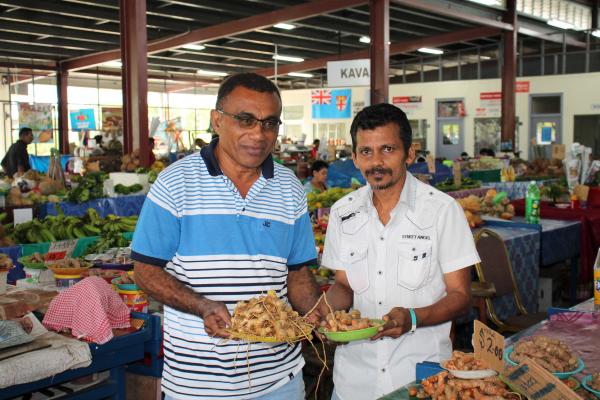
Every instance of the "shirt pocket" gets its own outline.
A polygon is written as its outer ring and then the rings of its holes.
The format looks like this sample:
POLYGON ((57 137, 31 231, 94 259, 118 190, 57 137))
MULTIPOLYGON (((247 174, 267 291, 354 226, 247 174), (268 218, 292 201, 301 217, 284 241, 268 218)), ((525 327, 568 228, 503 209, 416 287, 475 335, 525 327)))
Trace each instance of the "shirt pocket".
POLYGON ((397 285, 401 286, 409 290, 416 290, 422 287, 426 282, 430 272, 432 253, 432 244, 402 242, 397 245, 397 285))
POLYGON ((359 294, 365 291, 369 288, 368 259, 368 244, 356 244, 355 241, 349 241, 349 243, 345 243, 341 250, 340 258, 344 265, 345 270, 350 286, 355 293, 359 294))

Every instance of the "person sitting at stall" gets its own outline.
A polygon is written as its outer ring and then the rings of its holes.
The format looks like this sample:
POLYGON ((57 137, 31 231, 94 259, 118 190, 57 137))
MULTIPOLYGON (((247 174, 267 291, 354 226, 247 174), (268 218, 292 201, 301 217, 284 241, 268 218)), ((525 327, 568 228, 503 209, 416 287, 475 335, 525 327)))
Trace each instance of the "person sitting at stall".
POLYGON ((19 138, 15 143, 11 145, 1 163, 2 166, 6 175, 12 178, 15 173, 22 174, 31 169, 27 147, 31 142, 32 144, 34 138, 32 128, 24 127, 19 130, 19 138))
POLYGON ((489 148, 482 148, 479 153, 479 156, 482 157, 495 157, 495 153, 493 149, 489 148))
POLYGON ((304 186, 306 193, 317 192, 322 192, 327 190, 326 184, 329 166, 327 162, 321 160, 317 160, 312 163, 310 170, 311 179, 306 182, 304 186))
POLYGON ((318 159, 318 153, 320 145, 320 141, 319 139, 315 139, 313 142, 313 146, 311 150, 310 157, 312 159, 318 159))
POLYGON ((102 135, 97 135, 93 137, 95 141, 95 146, 91 151, 90 155, 93 156, 99 156, 104 155, 105 152, 102 145, 103 143, 103 139, 102 135))

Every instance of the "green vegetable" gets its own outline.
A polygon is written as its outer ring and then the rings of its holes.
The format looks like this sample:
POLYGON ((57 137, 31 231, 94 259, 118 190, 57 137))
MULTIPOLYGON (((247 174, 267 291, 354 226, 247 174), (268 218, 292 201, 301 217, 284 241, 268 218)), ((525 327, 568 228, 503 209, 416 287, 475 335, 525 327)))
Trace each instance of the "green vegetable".
POLYGON ((116 184, 114 188, 115 192, 119 194, 127 195, 133 193, 139 192, 139 191, 143 190, 143 186, 140 184, 135 184, 127 186, 122 184, 116 184))

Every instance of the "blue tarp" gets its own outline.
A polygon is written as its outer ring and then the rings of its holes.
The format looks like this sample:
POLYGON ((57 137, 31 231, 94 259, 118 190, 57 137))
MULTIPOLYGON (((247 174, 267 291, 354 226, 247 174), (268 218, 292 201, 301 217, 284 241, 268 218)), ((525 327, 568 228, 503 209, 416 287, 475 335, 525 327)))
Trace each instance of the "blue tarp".
MULTIPOLYGON (((146 195, 130 195, 111 198, 104 198, 96 199, 81 203, 65 202, 58 203, 66 215, 84 216, 88 208, 93 208, 97 210, 101 217, 105 217, 109 214, 114 214, 120 216, 126 216, 139 215, 145 199, 146 195)), ((40 207, 39 214, 39 219, 43 218, 47 215, 56 215, 56 211, 54 203, 46 203, 40 207)))
MULTIPOLYGON (((328 171, 328 177, 327 181, 328 187, 336 187, 349 188, 351 185, 351 179, 355 178, 364 185, 366 182, 360 171, 355 167, 352 160, 349 159, 344 161, 336 161, 330 164, 328 171)), ((453 176, 451 169, 440 162, 436 162, 436 173, 432 174, 431 184, 435 184, 453 176)), ((408 169, 412 174, 428 174, 427 163, 422 162, 420 163, 415 163, 409 166, 408 169)))
MULTIPOLYGON (((43 156, 29 155, 30 162, 31 168, 39 172, 47 173, 49 168, 49 164, 50 158, 49 156, 43 156)), ((67 162, 73 157, 71 156, 61 156, 61 161, 62 169, 65 170, 67 162)))

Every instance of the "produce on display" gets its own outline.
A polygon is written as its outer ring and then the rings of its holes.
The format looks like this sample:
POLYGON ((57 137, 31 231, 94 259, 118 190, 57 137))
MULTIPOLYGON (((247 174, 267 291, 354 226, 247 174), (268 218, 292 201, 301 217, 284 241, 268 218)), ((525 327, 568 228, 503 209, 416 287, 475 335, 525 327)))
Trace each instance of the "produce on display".
POLYGON ((125 185, 121 184, 117 184, 114 188, 114 191, 119 194, 126 195, 127 195, 139 192, 143 190, 143 186, 140 184, 125 185))
MULTIPOLYGON (((12 224, 7 224, 6 226, 1 224, 0 225, 0 247, 7 247, 11 246, 15 244, 14 240, 9 235, 9 231, 12 224)), ((5 220, 7 216, 6 212, 2 212, 4 213, 0 213, 0 223, 5 220)))
POLYGON ((349 331, 368 328, 376 325, 368 318, 362 318, 359 310, 351 310, 349 313, 343 310, 339 310, 328 314, 326 317, 326 321, 322 321, 321 325, 327 332, 349 331))
POLYGON ((600 373, 597 372, 597 373, 592 374, 590 379, 587 384, 588 384, 588 386, 594 390, 599 391, 600 391, 600 373))
MULTIPOLYGON (((117 264, 126 265, 134 263, 131 258, 131 249, 128 247, 113 247, 96 254, 93 253, 89 253, 91 249, 88 249, 88 255, 86 255, 85 259, 95 264, 117 264)), ((123 236, 119 234, 119 236, 123 236)))
POLYGON ((444 368, 452 370, 468 371, 483 370, 489 369, 489 367, 484 361, 476 359, 474 353, 466 353, 459 351, 453 351, 451 359, 446 361, 443 366, 444 368))
POLYGON ((353 192, 356 189, 350 188, 332 188, 325 191, 318 193, 312 192, 307 194, 308 206, 309 210, 314 210, 320 208, 327 208, 331 207, 334 203, 349 193, 353 192))
POLYGON ((140 167, 140 162, 139 149, 135 149, 131 154, 126 154, 121 157, 121 172, 133 172, 140 167))
POLYGON ((536 336, 520 340, 514 347, 513 351, 510 355, 510 359, 515 362, 520 362, 527 358, 529 358, 536 362, 542 367, 551 372, 567 372, 575 370, 578 366, 578 358, 564 342, 545 336, 536 336))
MULTIPOLYGON (((82 238, 92 236, 97 236, 102 233, 127 232, 134 232, 138 216, 120 217, 111 214, 105 218, 101 218, 97 211, 92 208, 88 208, 85 216, 81 217, 71 216, 66 216, 58 204, 56 206, 57 212, 57 216, 49 215, 42 220, 35 219, 15 226, 9 225, 4 226, 9 239, 16 243, 23 244, 51 242, 61 240, 82 238)), ((124 247, 122 246, 109 246, 112 247, 124 247)))
POLYGON ((509 220, 513 218, 515 214, 514 206, 511 204, 505 192, 497 193, 495 189, 489 189, 484 197, 480 197, 473 195, 463 198, 457 200, 463 209, 470 227, 473 228, 480 226, 484 222, 480 215, 487 215, 504 219, 509 220))
POLYGON ((108 174, 101 172, 91 172, 79 179, 76 179, 74 175, 70 181, 77 183, 77 187, 72 188, 67 195, 67 199, 72 202, 81 203, 91 200, 104 197, 104 181, 108 178, 108 174))
POLYGON ((457 191, 460 190, 480 188, 481 186, 481 181, 476 180, 466 177, 462 177, 460 185, 456 185, 453 178, 449 178, 441 182, 436 184, 435 187, 439 190, 443 192, 457 191))
POLYGON ((420 388, 413 387, 409 390, 409 394, 421 399, 426 398, 430 398, 434 400, 481 399, 492 399, 496 400, 505 399, 521 399, 521 396, 510 391, 506 384, 497 377, 489 377, 481 379, 460 379, 452 377, 446 370, 422 380, 420 388))
POLYGON ((14 267, 14 265, 11 258, 5 254, 0 253, 0 270, 3 271, 8 270, 14 267))
POLYGON ((311 337, 312 326, 285 302, 277 297, 275 291, 270 290, 266 295, 253 298, 248 301, 237 302, 231 321, 231 327, 227 330, 230 334, 232 339, 239 339, 251 341, 293 342, 311 337))
POLYGON ((60 196, 64 196, 66 193, 64 186, 61 182, 53 179, 49 176, 30 169, 22 175, 16 174, 12 182, 8 177, 5 181, 7 185, 12 186, 7 191, 6 201, 8 205, 15 206, 27 206, 49 202, 55 202, 60 201, 60 196))

